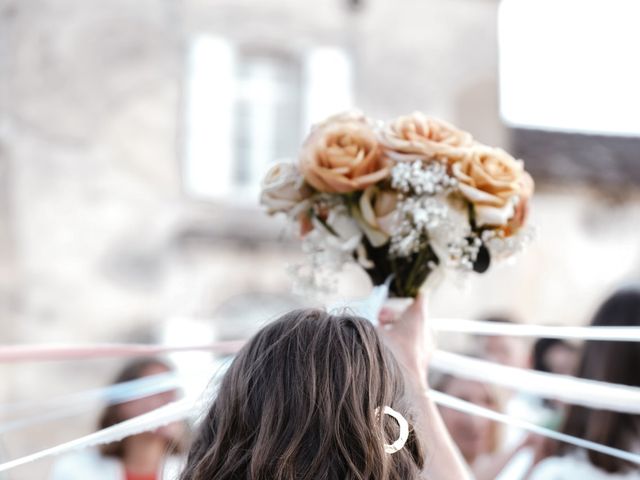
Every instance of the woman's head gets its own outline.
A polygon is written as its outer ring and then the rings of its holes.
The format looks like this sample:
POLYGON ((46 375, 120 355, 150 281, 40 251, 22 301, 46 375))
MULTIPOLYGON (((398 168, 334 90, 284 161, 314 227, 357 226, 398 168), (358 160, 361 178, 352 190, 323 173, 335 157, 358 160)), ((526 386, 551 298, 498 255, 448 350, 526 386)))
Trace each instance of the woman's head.
POLYGON ((388 405, 408 418, 407 408, 403 401, 403 381, 396 363, 379 339, 373 326, 364 319, 348 315, 331 315, 320 310, 297 310, 285 315, 259 332, 237 355, 226 374, 189 454, 188 464, 182 476, 183 480, 226 480, 242 478, 278 480, 305 478, 334 480, 357 479, 411 479, 417 476, 423 462, 421 450, 412 431, 404 448, 394 454, 385 453, 384 444, 393 442, 398 435, 398 427, 394 420, 375 413, 388 405))
POLYGON ((579 353, 577 348, 572 344, 560 339, 550 338, 541 338, 534 344, 533 353, 533 369, 539 371, 564 375, 574 375, 579 353))
MULTIPOLYGON (((501 335, 489 335, 481 338, 479 342, 480 352, 480 356, 484 359, 503 365, 521 368, 530 368, 531 364, 530 351, 530 345, 527 339, 519 337, 513 337, 501 335)), ((484 317, 484 321, 501 324, 510 325, 518 325, 516 322, 507 317, 499 316, 484 317)))
MULTIPOLYGON (((458 411, 445 407, 440 408, 443 420, 448 430, 466 461, 471 464, 482 454, 493 453, 497 450, 499 442, 497 424, 488 419, 458 411)), ((489 386, 483 383, 456 377, 449 375, 445 375, 433 386, 439 391, 482 407, 488 408, 492 410, 500 410, 500 402, 497 393, 489 386)))
MULTIPOLYGON (((577 375, 582 378, 638 387, 640 387, 640 342, 622 342, 588 341, 585 345, 577 375)), ((620 449, 627 450, 640 439, 640 416, 602 410, 593 410, 578 406, 574 406, 569 409, 564 428, 565 433, 620 449)), ((640 289, 626 289, 619 291, 606 300, 596 314, 592 322, 592 326, 640 326, 640 289)), ((593 464, 609 472, 623 471, 625 465, 623 461, 607 455, 590 451, 589 458, 593 464)))
MULTIPOLYGON (((103 429, 158 408, 176 400, 178 396, 177 390, 170 390, 121 403, 108 406, 103 412, 99 420, 99 428, 103 429)), ((113 384, 128 382, 150 376, 171 372, 172 368, 169 364, 157 358, 142 358, 133 360, 126 364, 114 379, 113 384)), ((168 446, 178 451, 183 450, 184 432, 180 429, 167 426, 145 435, 152 435, 164 438, 168 446)), ((103 446, 101 450, 104 455, 119 457, 124 457, 127 440, 119 442, 114 442, 103 446)))

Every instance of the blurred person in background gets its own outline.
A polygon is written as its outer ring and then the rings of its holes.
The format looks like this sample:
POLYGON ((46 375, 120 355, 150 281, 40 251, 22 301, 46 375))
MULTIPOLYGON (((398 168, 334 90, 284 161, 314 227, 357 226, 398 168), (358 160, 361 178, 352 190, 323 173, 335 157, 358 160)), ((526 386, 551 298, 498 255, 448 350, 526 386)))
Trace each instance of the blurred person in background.
MULTIPOLYGON (((532 365, 532 354, 531 343, 528 338, 503 335, 489 335, 481 338, 478 347, 478 356, 483 359, 504 366, 522 369, 530 369, 532 365)), ((539 424, 544 424, 548 423, 549 412, 542 404, 538 398, 528 394, 500 388, 500 394, 504 401, 504 413, 513 417, 527 420, 539 424)), ((520 429, 508 427, 504 431, 500 451, 508 451, 517 448, 525 440, 526 434, 520 429)), ((517 325, 517 322, 506 316, 486 316, 481 320, 502 324, 517 325)))
MULTIPOLYGON (((554 455, 538 464, 529 476, 529 480, 606 480, 640 480, 640 466, 622 460, 605 454, 581 449, 565 444, 546 442, 541 447, 538 456, 544 456, 549 449, 554 455)), ((563 433, 615 448, 640 454, 640 415, 636 415, 604 410, 594 410, 579 406, 569 406, 562 429, 563 433)), ((586 341, 577 373, 579 378, 640 387, 640 342, 629 342, 586 341)), ((636 287, 620 290, 607 299, 598 310, 592 322, 592 326, 640 326, 640 288, 636 287)))
MULTIPOLYGON (((528 436, 521 442, 507 449, 502 448, 503 427, 498 423, 483 417, 472 415, 446 407, 440 407, 442 418, 453 439, 477 480, 515 479, 518 471, 526 471, 527 466, 511 465, 517 455, 538 440, 532 436, 528 436)), ((434 382, 434 389, 481 407, 502 413, 502 401, 499 390, 492 386, 476 381, 459 378, 446 374, 434 382)))
MULTIPOLYGON (((440 413, 447 428, 463 457, 470 467, 478 480, 492 480, 494 476, 486 477, 478 474, 478 465, 483 472, 488 458, 497 453, 499 446, 499 425, 488 419, 458 411, 447 407, 439 407, 440 413)), ((434 389, 473 404, 496 411, 500 411, 500 401, 497 393, 491 386, 475 381, 456 377, 446 374, 434 382, 434 389)))
MULTIPOLYGON (((501 335, 490 335, 482 338, 480 344, 480 356, 485 359, 506 366, 521 368, 531 368, 530 342, 526 339, 521 337, 513 337, 501 335)), ((513 325, 519 323, 505 316, 488 316, 480 319, 489 322, 513 325)))
MULTIPOLYGON (((561 375, 575 375, 580 355, 580 350, 574 345, 561 339, 549 338, 541 338, 535 342, 533 349, 533 369, 545 373, 549 373, 561 375)), ((547 426, 554 429, 559 429, 563 404, 554 400, 539 398, 540 406, 549 410, 549 422, 547 426)))
MULTIPOLYGON (((483 478, 492 478, 498 480, 509 480, 513 478, 521 478, 530 468, 536 453, 536 449, 541 439, 519 428, 507 425, 503 427, 503 434, 500 438, 500 444, 492 458, 485 462, 476 466, 476 470, 482 469, 483 478)), ((482 338, 479 344, 479 356, 484 359, 504 366, 527 370, 533 367, 533 352, 532 343, 528 338, 504 335, 490 335, 482 338)), ((527 421, 541 426, 558 428, 558 413, 546 405, 543 399, 527 393, 499 388, 499 393, 503 401, 503 412, 510 417, 527 421)), ((517 322, 506 316, 487 316, 482 320, 496 323, 517 325, 517 322)))
POLYGON ((538 371, 563 375, 574 375, 576 370, 579 359, 579 350, 576 346, 561 339, 549 338, 542 338, 535 342, 533 349, 533 369, 538 371))
MULTIPOLYGON (((121 441, 104 445, 98 450, 88 449, 63 457, 54 464, 49 480, 156 480, 175 479, 179 471, 181 462, 178 456, 184 451, 187 433, 186 424, 177 422, 152 431, 128 437, 121 441)), ((175 389, 142 398, 108 406, 102 413, 98 426, 100 430, 151 411, 178 399, 179 393, 175 389)), ((172 372, 173 368, 168 363, 156 358, 144 358, 134 360, 125 365, 114 381, 113 385, 150 376, 172 372)))

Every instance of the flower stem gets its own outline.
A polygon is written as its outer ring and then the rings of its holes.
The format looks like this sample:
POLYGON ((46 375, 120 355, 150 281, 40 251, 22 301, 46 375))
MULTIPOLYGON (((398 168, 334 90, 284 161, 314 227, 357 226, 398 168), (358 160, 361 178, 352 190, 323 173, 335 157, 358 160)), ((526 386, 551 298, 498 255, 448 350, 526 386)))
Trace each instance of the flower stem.
POLYGON ((413 263, 411 270, 405 284, 405 289, 407 294, 411 297, 417 296, 420 285, 416 286, 414 285, 415 277, 418 271, 422 266, 422 265, 425 260, 425 255, 430 249, 427 244, 426 248, 421 249, 413 263))

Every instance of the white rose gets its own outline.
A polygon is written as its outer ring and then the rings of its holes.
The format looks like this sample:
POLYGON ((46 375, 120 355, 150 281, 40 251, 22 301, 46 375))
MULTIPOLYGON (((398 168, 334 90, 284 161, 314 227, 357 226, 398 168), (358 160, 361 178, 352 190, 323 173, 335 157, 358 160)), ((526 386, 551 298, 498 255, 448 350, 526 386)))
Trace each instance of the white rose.
POLYGON ((488 226, 495 226, 506 225, 510 219, 514 216, 515 210, 515 205, 511 202, 502 207, 496 207, 484 205, 477 205, 475 208, 475 217, 477 227, 488 226))
POLYGON ((362 238, 362 232, 358 226, 357 222, 342 209, 332 209, 329 214, 325 222, 320 222, 316 217, 312 221, 314 224, 314 231, 320 231, 324 232, 324 240, 328 246, 347 252, 355 250, 360 243, 362 238))
POLYGON ((400 217, 397 210, 398 200, 398 195, 396 192, 384 191, 376 186, 370 186, 363 193, 359 201, 359 209, 355 208, 353 212, 354 216, 360 225, 372 246, 377 247, 384 245, 397 228, 400 222, 400 217))
POLYGON ((440 201, 445 207, 447 211, 446 219, 438 224, 435 228, 429 229, 429 234, 430 244, 436 255, 441 261, 446 262, 449 257, 449 245, 467 237, 471 234, 471 228, 466 204, 462 199, 451 196, 445 197, 439 196, 435 198, 440 201))
POLYGON ((269 214, 281 212, 288 213, 298 206, 309 197, 311 193, 309 188, 305 186, 304 179, 295 165, 291 163, 281 162, 272 166, 267 173, 262 181, 261 188, 260 203, 266 207, 269 214))

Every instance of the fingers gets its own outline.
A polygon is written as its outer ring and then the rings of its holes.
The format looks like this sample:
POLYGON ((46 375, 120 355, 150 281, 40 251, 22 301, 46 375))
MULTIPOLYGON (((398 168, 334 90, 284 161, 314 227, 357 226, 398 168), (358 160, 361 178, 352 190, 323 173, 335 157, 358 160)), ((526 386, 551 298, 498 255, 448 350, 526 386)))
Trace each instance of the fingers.
POLYGON ((378 318, 380 327, 386 330, 392 328, 401 330, 408 335, 417 335, 423 331, 425 324, 425 295, 419 294, 403 311, 396 308, 400 305, 388 305, 383 307, 379 313, 378 318))
POLYGON ((425 298, 423 294, 419 293, 418 295, 408 308, 402 313, 401 318, 403 322, 407 322, 413 324, 422 323, 424 319, 425 305, 425 298))
POLYGON ((379 314, 379 324, 384 326, 386 325, 390 325, 396 322, 398 318, 398 314, 390 308, 383 307, 379 314))

